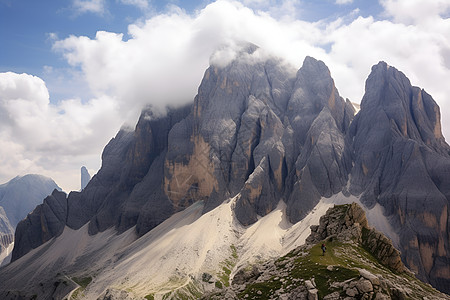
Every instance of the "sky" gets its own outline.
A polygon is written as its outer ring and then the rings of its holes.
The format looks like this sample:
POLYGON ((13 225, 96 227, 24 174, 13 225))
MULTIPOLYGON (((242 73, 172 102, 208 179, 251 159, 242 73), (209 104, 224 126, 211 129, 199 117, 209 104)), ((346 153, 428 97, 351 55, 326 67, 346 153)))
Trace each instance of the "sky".
POLYGON ((195 1, 167 0, 66 0, 62 1, 0 0, 0 183, 6 182, 18 175, 34 173, 52 177, 66 192, 80 189, 80 168, 85 165, 93 176, 100 167, 102 149, 120 128, 133 128, 143 107, 149 105, 162 112, 167 105, 174 106, 192 102, 205 71, 218 49, 230 49, 231 53, 235 45, 243 41, 254 43, 268 53, 282 58, 299 69, 306 55, 325 61, 341 95, 356 103, 360 102, 364 92, 364 83, 373 65, 382 60, 404 72, 411 82, 429 92, 441 108, 444 137, 450 136, 450 0, 241 0, 195 1))

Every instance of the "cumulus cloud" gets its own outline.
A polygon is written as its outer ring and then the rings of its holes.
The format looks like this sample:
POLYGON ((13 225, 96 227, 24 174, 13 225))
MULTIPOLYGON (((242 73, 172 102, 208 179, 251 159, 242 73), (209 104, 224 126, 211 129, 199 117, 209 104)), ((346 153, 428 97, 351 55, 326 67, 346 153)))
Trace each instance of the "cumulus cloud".
POLYGON ((79 173, 70 171, 79 169, 84 160, 93 166, 98 167, 99 151, 115 133, 121 124, 115 105, 115 101, 105 96, 93 99, 84 104, 78 99, 64 100, 55 105, 50 103, 48 90, 43 80, 31 75, 8 72, 0 74, 0 123, 2 129, 0 133, 0 162, 2 166, 0 178, 10 178, 28 173, 38 173, 52 177, 67 190, 76 189, 79 173))
POLYGON ((382 0, 380 1, 384 8, 386 14, 393 17, 395 21, 407 24, 411 24, 424 23, 439 19, 441 18, 450 12, 450 2, 447 0, 382 0))
POLYGON ((73 8, 79 13, 93 13, 103 15, 106 11, 105 0, 74 0, 73 3, 73 8))
POLYGON ((320 30, 315 24, 299 21, 283 21, 279 22, 268 14, 260 11, 256 12, 237 2, 217 1, 191 16, 182 10, 174 8, 166 14, 158 15, 142 23, 129 25, 128 32, 131 38, 125 41, 123 34, 99 31, 94 39, 82 36, 72 36, 54 43, 54 49, 62 53, 72 66, 81 68, 92 91, 97 95, 107 94, 117 96, 121 111, 128 114, 127 119, 134 121, 143 105, 149 103, 162 110, 166 105, 176 105, 192 101, 203 74, 209 63, 209 58, 214 51, 224 45, 230 45, 239 40, 252 42, 274 54, 284 57, 299 66, 305 55, 324 56, 325 51, 316 45, 320 42, 320 30))
MULTIPOLYGON (((219 0, 191 14, 173 6, 167 12, 130 25, 127 38, 121 33, 98 31, 95 37, 73 36, 55 41, 53 48, 65 58, 71 67, 81 73, 88 85, 93 98, 85 103, 77 98, 51 104, 44 82, 38 78, 23 74, 5 74, 0 77, 0 121, 2 125, 0 140, 5 146, 0 148, 2 163, 14 170, 51 170, 57 176, 63 177, 64 168, 73 170, 75 181, 79 185, 79 166, 86 165, 92 169, 99 165, 98 159, 102 148, 124 121, 134 124, 142 107, 151 104, 155 109, 162 110, 168 105, 175 106, 193 101, 204 72, 210 63, 225 64, 236 55, 238 45, 243 41, 254 43, 267 53, 281 57, 299 69, 305 56, 309 55, 322 60, 328 65, 341 95, 357 103, 362 99, 365 81, 373 64, 383 60, 403 71, 414 84, 424 88, 432 95, 442 108, 445 135, 450 137, 450 86, 444 83, 450 76, 450 23, 441 13, 449 9, 445 1, 420 1, 421 9, 434 22, 424 22, 419 16, 416 4, 419 0, 382 0, 387 20, 358 16, 358 10, 354 10, 350 15, 331 21, 308 22, 293 18, 279 16, 280 11, 275 12, 258 0, 245 0, 241 2, 219 0), (401 6, 404 11, 396 11, 401 6)), ((289 6, 298 1, 272 1, 289 6)))

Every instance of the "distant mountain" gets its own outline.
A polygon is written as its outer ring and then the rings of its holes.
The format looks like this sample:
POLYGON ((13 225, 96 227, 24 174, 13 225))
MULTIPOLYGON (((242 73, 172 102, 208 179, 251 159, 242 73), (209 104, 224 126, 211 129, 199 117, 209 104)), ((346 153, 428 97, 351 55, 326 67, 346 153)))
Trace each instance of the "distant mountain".
POLYGON ((3 207, 0 206, 0 235, 3 234, 14 234, 14 228, 10 223, 5 211, 4 211, 3 207))
POLYGON ((85 166, 82 166, 81 169, 81 190, 82 190, 86 187, 89 182, 91 178, 91 177, 88 171, 85 166))
POLYGON ((356 115, 353 105, 339 95, 329 70, 323 62, 307 56, 297 73, 280 59, 256 56, 257 46, 246 45, 231 64, 224 67, 212 65, 206 71, 193 103, 185 107, 169 109, 167 115, 154 115, 150 107, 143 111, 134 131, 121 130, 103 150, 101 169, 81 192, 64 193, 55 191, 17 226, 12 264, 0 271, 5 293, 14 290, 44 298, 52 296, 47 289, 64 280, 58 273, 75 278, 57 291, 61 295, 76 288, 78 279, 83 278, 85 293, 93 298, 115 299, 104 294, 113 287, 119 294, 131 290, 141 298, 149 293, 166 294, 187 286, 203 293, 209 287, 199 283, 202 273, 212 274, 227 285, 238 270, 280 255, 306 239, 305 227, 314 212, 326 203, 359 202, 367 213, 370 224, 387 235, 401 252, 401 259, 419 278, 444 291, 450 292, 449 202, 450 198, 450 150, 441 133, 439 107, 425 91, 412 85, 404 74, 383 62, 372 67, 359 111, 356 115), (284 216, 275 222, 271 218, 278 214, 284 216), (39 268, 39 277, 33 272, 39 268))
POLYGON ((14 229, 18 223, 39 204, 43 202, 41 201, 55 189, 60 190, 57 184, 50 178, 40 175, 30 174, 23 176, 18 176, 4 184, 0 185, 0 206, 2 206, 11 225, 14 229))
POLYGON ((11 244, 14 242, 14 234, 16 225, 30 213, 32 212, 36 205, 40 204, 44 198, 48 195, 55 189, 60 189, 52 179, 39 175, 30 174, 23 176, 18 176, 4 184, 0 185, 0 265, 5 257, 5 253, 12 250, 11 244))
POLYGON ((3 208, 3 207, 0 206, 0 265, 3 265, 2 264, 7 257, 9 261, 11 251, 12 253, 12 248, 14 240, 14 229, 12 225, 10 223, 3 208))

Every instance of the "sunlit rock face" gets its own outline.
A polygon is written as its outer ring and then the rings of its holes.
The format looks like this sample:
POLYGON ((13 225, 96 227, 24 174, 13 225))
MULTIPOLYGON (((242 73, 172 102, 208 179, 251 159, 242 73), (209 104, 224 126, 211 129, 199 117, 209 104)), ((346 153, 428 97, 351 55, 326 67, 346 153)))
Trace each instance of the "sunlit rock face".
POLYGON ((72 192, 62 201, 46 201, 45 205, 54 206, 63 217, 52 218, 48 210, 36 210, 22 225, 12 259, 17 259, 40 243, 22 238, 38 228, 45 228, 43 220, 54 220, 55 229, 41 233, 41 243, 60 233, 61 226, 78 229, 88 222, 90 235, 115 227, 119 233, 134 227, 138 236, 142 236, 172 215, 198 201, 204 201, 204 213, 212 210, 231 197, 237 196, 234 213, 240 224, 249 225, 275 209, 281 200, 285 201, 287 217, 293 223, 303 219, 320 200, 340 192, 359 196, 368 208, 380 203, 399 234, 403 261, 423 279, 444 290, 450 286, 448 268, 450 263, 449 234, 450 167, 449 148, 441 133, 439 108, 429 94, 411 85, 404 74, 382 62, 373 67, 366 84, 366 92, 357 115, 349 100, 345 100, 339 95, 329 70, 323 62, 307 56, 298 72, 279 59, 255 57, 256 47, 250 45, 226 66, 211 65, 206 71, 193 103, 182 108, 169 108, 165 115, 156 114, 150 107, 143 111, 134 131, 121 130, 104 149, 102 167, 81 192, 72 192))

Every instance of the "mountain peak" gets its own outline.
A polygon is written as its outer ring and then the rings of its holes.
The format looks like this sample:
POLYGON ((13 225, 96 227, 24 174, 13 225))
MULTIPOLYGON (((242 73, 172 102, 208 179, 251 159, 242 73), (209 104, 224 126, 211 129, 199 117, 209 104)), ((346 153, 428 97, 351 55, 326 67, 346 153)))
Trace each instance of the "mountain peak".
POLYGON ((447 145, 442 134, 440 118, 440 111, 438 106, 431 96, 422 89, 412 86, 405 74, 395 68, 390 66, 385 62, 382 61, 372 67, 372 71, 366 82, 366 91, 361 103, 361 110, 366 122, 385 124, 386 127, 390 127, 393 135, 415 140, 431 147, 436 151, 442 153, 448 152, 447 145))
POLYGON ((82 166, 81 169, 81 190, 82 190, 86 187, 89 182, 91 178, 91 177, 86 167, 84 166, 82 166))

